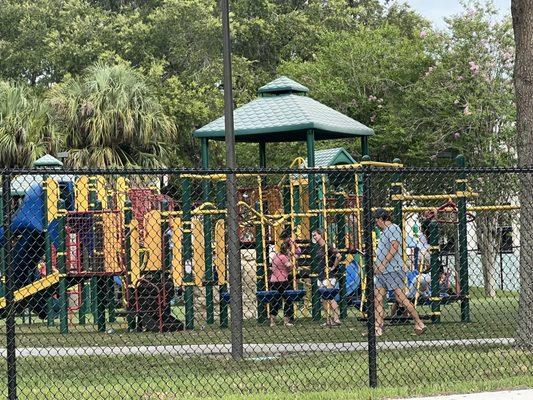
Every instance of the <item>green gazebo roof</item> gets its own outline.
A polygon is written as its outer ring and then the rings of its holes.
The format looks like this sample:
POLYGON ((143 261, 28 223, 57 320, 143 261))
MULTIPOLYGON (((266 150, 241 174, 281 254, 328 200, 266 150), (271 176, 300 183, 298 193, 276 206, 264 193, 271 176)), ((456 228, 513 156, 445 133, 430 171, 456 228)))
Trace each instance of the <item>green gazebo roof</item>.
POLYGON ((259 88, 258 92, 261 95, 272 93, 276 94, 285 93, 300 93, 304 94, 309 92, 309 89, 305 86, 291 79, 284 76, 282 76, 273 81, 259 88))
MULTIPOLYGON (((234 112, 235 139, 239 142, 278 142, 305 141, 308 130, 315 130, 315 140, 338 139, 373 135, 373 130, 353 119, 305 95, 308 89, 304 86, 285 77, 281 77, 259 89, 260 97, 241 107, 237 108, 234 112)), ((224 116, 195 131, 195 137, 219 140, 224 140, 225 135, 224 116)))
MULTIPOLYGON (((338 165, 356 164, 356 160, 351 156, 347 150, 341 147, 342 148, 334 148, 315 151, 315 167, 328 167, 338 165)), ((305 165, 307 165, 307 158, 305 161, 305 165)))
POLYGON ((38 159, 33 163, 33 167, 61 167, 64 165, 61 161, 54 157, 48 154, 46 154, 38 159))

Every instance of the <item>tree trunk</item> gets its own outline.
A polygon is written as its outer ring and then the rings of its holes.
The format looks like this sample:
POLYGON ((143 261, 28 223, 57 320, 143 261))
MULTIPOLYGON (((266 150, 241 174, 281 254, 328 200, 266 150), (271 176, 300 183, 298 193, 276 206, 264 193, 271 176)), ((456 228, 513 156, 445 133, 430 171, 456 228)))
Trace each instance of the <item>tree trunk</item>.
POLYGON ((498 226, 498 218, 496 214, 492 213, 480 212, 476 218, 476 229, 478 244, 481 254, 481 261, 483 273, 485 295, 492 298, 496 297, 496 281, 497 273, 496 269, 497 257, 499 249, 498 226))
MULTIPOLYGON (((514 78, 516 94, 517 116, 517 146, 519 166, 533 166, 533 0, 512 0, 512 13, 516 50, 514 78)), ((520 293, 517 338, 518 343, 524 346, 533 347, 533 241, 530 232, 533 222, 533 174, 522 174, 520 201, 521 206, 520 219, 521 234, 520 239, 520 282, 521 288, 520 293)))

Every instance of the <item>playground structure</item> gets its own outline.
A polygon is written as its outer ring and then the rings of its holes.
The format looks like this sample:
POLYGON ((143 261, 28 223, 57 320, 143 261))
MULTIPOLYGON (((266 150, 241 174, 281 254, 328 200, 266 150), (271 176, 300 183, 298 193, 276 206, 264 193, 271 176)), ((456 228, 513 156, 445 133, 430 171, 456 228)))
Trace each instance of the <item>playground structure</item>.
MULTIPOLYGON (((155 186, 143 185, 139 179, 116 176, 71 176, 49 175, 29 185, 11 221, 11 234, 17 238, 14 242, 15 299, 20 309, 29 308, 50 324, 59 316, 60 332, 67 333, 76 311, 78 324, 87 324, 87 315, 92 314, 99 331, 106 331, 106 320, 113 323, 118 316, 125 316, 130 330, 168 331, 195 328, 195 314, 205 311, 207 324, 214 324, 217 307, 221 327, 228 327, 228 306, 231 290, 228 286, 226 265, 225 196, 225 174, 201 174, 176 175, 174 182, 180 189, 179 196, 163 195, 155 186), (183 292, 184 324, 173 317, 171 303, 176 289, 183 292), (195 303, 195 287, 205 290, 205 310, 200 310, 195 303), (117 292, 121 293, 121 306, 115 303, 117 292), (40 274, 38 266, 42 261, 45 267, 40 274)), ((439 224, 452 223, 458 227, 460 255, 466 254, 466 224, 473 220, 474 213, 486 210, 509 209, 514 206, 467 207, 467 199, 479 196, 468 188, 466 180, 457 178, 455 194, 407 194, 402 188, 399 159, 389 164, 369 161, 335 166, 321 166, 319 172, 303 168, 306 160, 299 158, 293 162, 294 173, 274 176, 256 173, 238 174, 238 178, 248 186, 239 188, 238 208, 241 251, 252 249, 255 253, 256 318, 261 323, 266 321, 270 304, 281 296, 270 289, 268 274, 269 257, 288 236, 301 252, 298 257, 293 253, 292 289, 282 295, 294 303, 297 318, 308 316, 317 321, 322 318, 321 301, 336 298, 340 303, 340 318, 347 318, 349 305, 355 306, 365 318, 366 286, 363 239, 363 177, 366 165, 388 168, 392 177, 389 199, 383 206, 391 211, 395 222, 402 227, 405 270, 421 273, 416 247, 410 243, 413 232, 408 232, 408 218, 423 212, 433 213, 429 236, 431 287, 430 296, 416 295, 415 304, 431 306, 431 313, 426 317, 438 323, 442 306, 457 301, 461 302, 461 320, 469 321, 468 259, 462 255, 459 266, 459 291, 453 294, 441 293, 438 285, 439 239, 439 224), (321 228, 327 241, 335 244, 344 258, 335 275, 340 285, 333 288, 317 288, 316 245, 311 242, 311 231, 321 228), (436 203, 440 205, 405 205, 408 203, 436 203)), ((0 308, 5 308, 5 298, 0 298, 0 308)), ((326 265, 326 277, 331 273, 326 265)), ((374 233, 374 247, 378 236, 374 233)))
MULTIPOLYGON (((477 212, 516 209, 512 206, 498 205, 478 207, 467 205, 477 194, 470 190, 465 175, 456 179, 454 193, 427 194, 409 193, 403 186, 400 160, 389 163, 371 161, 368 155, 368 137, 374 133, 363 125, 307 97, 307 88, 286 78, 281 78, 260 89, 260 98, 235 111, 236 141, 259 143, 259 171, 237 173, 240 184, 238 207, 241 254, 247 251, 252 258, 249 268, 252 273, 243 284, 252 287, 250 314, 261 323, 266 321, 271 303, 279 298, 279 293, 270 289, 268 269, 270 256, 287 237, 302 253, 292 259, 291 289, 282 295, 294 303, 296 318, 310 316, 315 322, 322 318, 322 300, 338 299, 341 318, 347 318, 349 306, 354 306, 362 318, 366 317, 366 255, 373 253, 364 244, 364 237, 374 226, 364 226, 364 200, 373 197, 365 170, 381 167, 392 180, 383 183, 385 195, 376 197, 371 206, 392 210, 394 222, 402 228, 405 269, 420 274, 416 245, 411 246, 409 236, 417 236, 409 222, 422 212, 434 212, 429 237, 431 288, 429 296, 416 295, 415 304, 431 306, 431 312, 427 317, 438 323, 442 306, 458 300, 461 304, 461 321, 470 320, 467 242, 467 225, 477 212), (439 223, 455 223, 458 234, 459 258, 458 272, 459 290, 453 295, 441 293, 438 286, 439 254, 439 223), (317 246, 311 241, 312 231, 322 229, 325 241, 335 245, 344 258, 336 272, 338 287, 319 288, 317 282, 318 271, 317 246), (290 173, 278 175, 266 172, 267 142, 286 141, 306 141, 307 157, 294 159, 290 173), (345 149, 315 150, 315 140, 361 139, 362 160, 357 163, 345 149)), ((9 200, 13 203, 21 201, 11 219, 9 232, 0 231, 2 238, 10 237, 17 309, 29 308, 52 325, 58 316, 61 334, 69 332, 69 323, 87 324, 87 315, 92 315, 98 331, 106 332, 106 324, 124 315, 129 330, 168 331, 194 328, 198 313, 205 313, 206 324, 214 324, 217 316, 221 327, 228 327, 230 295, 226 262, 226 174, 209 174, 209 139, 222 141, 224 134, 223 119, 219 119, 195 132, 201 143, 202 171, 169 175, 172 194, 167 189, 163 195, 159 176, 139 172, 125 176, 112 172, 103 175, 60 175, 50 172, 14 178, 32 182, 27 188, 9 200), (172 302, 177 291, 183 294, 184 323, 172 316, 172 302), (39 274, 39 263, 44 263, 44 269, 39 274), (203 306, 198 305, 198 297, 203 297, 203 306)), ((0 298, 0 309, 5 309, 6 299, 0 298)), ((458 167, 464 167, 464 158, 458 157, 458 167)), ((326 278, 330 277, 329 265, 325 267, 326 278)), ((373 247, 379 234, 373 233, 373 247)))

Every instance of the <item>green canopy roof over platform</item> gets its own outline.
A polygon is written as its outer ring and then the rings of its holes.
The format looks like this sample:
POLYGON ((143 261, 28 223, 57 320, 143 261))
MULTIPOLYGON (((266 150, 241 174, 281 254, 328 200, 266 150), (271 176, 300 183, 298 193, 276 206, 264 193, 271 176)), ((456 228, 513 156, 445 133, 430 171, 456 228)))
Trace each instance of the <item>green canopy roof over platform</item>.
MULTIPOLYGON (((315 140, 351 138, 373 135, 373 130, 353 119, 307 96, 308 88, 286 77, 281 77, 258 89, 260 97, 234 111, 235 141, 240 142, 280 142, 305 141, 308 130, 314 131, 315 140)), ((195 137, 217 140, 224 140, 225 136, 224 118, 223 116, 195 131, 195 137)))
MULTIPOLYGON (((329 149, 319 150, 315 151, 315 167, 329 167, 339 165, 346 165, 355 164, 356 160, 352 157, 346 149, 342 148, 333 148, 329 149)), ((305 161, 305 165, 307 165, 307 158, 305 161)))
POLYGON ((40 167, 46 167, 50 168, 54 167, 56 168, 61 167, 64 165, 61 161, 54 157, 48 154, 46 154, 38 159, 33 163, 33 167, 39 168, 40 167))

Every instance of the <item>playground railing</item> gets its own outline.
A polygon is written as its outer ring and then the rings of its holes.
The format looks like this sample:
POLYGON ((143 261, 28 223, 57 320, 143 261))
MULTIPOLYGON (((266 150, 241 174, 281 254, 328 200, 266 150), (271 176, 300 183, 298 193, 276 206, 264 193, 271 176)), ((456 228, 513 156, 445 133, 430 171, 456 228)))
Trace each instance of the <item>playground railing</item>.
POLYGON ((405 387, 407 393, 422 385, 451 385, 462 381, 504 379, 532 373, 533 282, 532 278, 533 168, 466 168, 460 156, 455 167, 409 168, 400 163, 367 162, 352 165, 285 169, 123 169, 95 170, 54 169, 2 170, 0 273, 0 327, 6 339, 2 350, 6 373, 2 393, 11 399, 71 399, 98 398, 164 399, 278 392, 339 391, 368 387, 405 387), (235 204, 236 224, 228 220, 228 204, 235 204), (228 186, 228 176, 235 176, 236 186, 228 186))

